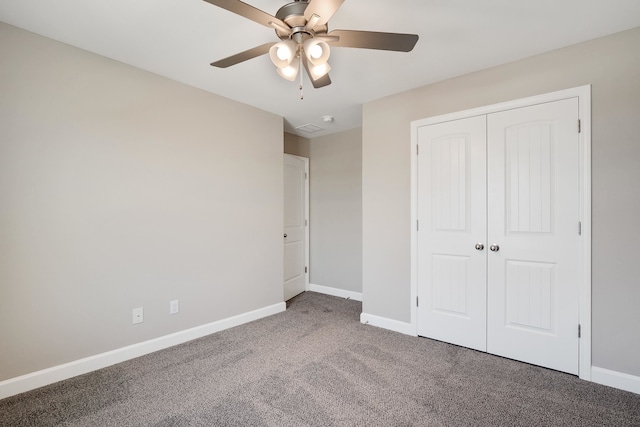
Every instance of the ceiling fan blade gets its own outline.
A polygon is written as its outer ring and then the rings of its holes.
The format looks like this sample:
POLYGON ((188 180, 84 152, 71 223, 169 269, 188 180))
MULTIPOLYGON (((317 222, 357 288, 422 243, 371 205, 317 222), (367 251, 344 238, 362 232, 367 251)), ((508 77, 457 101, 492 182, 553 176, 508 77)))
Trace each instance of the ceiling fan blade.
POLYGON ((220 68, 226 68, 248 60, 264 54, 268 53, 270 48, 277 43, 271 42, 273 43, 267 43, 253 48, 239 53, 223 59, 217 61, 210 64, 212 66, 220 68))
POLYGON ((351 30, 335 30, 328 33, 328 36, 339 36, 339 41, 331 42, 331 46, 375 49, 393 51, 408 52, 412 50, 418 41, 419 36, 414 34, 389 33, 351 30))
POLYGON ((284 28, 289 28, 289 26, 281 20, 259 9, 238 0, 203 0, 209 3, 231 12, 239 15, 270 28, 274 28, 274 24, 284 28))
POLYGON ((328 73, 319 78, 315 80, 314 80, 310 71, 308 62, 304 56, 302 61, 305 69, 311 81, 314 88, 319 88, 327 86, 331 84, 331 80, 328 73))
POLYGON ((340 38, 337 36, 321 35, 317 35, 313 38, 315 39, 323 41, 327 43, 333 43, 339 41, 340 38))
POLYGON ((328 73, 324 75, 324 76, 316 80, 312 80, 312 84, 317 90, 317 88, 321 88, 329 85, 332 83, 328 73))
POLYGON ((313 15, 317 15, 319 18, 317 21, 316 25, 323 25, 327 23, 344 1, 345 0, 310 0, 305 10, 304 16, 307 21, 311 19, 313 15))

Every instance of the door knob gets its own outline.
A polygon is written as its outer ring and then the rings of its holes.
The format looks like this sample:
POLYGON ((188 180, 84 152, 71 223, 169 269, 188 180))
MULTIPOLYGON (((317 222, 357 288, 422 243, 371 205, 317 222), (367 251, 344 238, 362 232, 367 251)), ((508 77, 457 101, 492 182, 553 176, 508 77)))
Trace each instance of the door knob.
POLYGON ((499 246, 494 244, 495 245, 491 245, 489 248, 491 251, 496 252, 500 250, 499 246))
POLYGON ((287 234, 285 232, 284 237, 285 238, 287 238, 287 234))
POLYGON ((478 243, 475 245, 475 249, 479 251, 482 251, 484 249, 484 245, 482 243, 478 243))

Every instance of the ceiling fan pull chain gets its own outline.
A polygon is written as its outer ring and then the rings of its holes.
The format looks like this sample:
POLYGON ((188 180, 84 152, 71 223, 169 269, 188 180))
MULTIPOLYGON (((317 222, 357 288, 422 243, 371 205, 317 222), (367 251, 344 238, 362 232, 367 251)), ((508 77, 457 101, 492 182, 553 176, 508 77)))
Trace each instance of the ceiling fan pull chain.
MULTIPOLYGON (((300 83, 299 87, 300 93, 300 99, 302 100, 304 99, 303 92, 303 73, 301 72, 299 73, 300 79, 300 83)), ((300 61, 300 65, 299 69, 302 69, 302 57, 301 54, 299 59, 300 61)))

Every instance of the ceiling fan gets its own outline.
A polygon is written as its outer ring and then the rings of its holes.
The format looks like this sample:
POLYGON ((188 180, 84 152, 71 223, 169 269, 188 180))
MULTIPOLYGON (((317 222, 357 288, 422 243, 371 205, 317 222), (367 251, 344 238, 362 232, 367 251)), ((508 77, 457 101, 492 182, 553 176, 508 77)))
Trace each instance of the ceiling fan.
MULTIPOLYGON (((413 49, 418 40, 418 35, 394 33, 348 30, 338 30, 328 31, 328 22, 345 0, 296 0, 281 7, 274 16, 238 0, 203 0, 209 3, 273 29, 281 41, 267 43, 211 63, 213 67, 226 68, 268 53, 277 70, 278 74, 287 80, 294 81, 300 68, 304 67, 314 87, 319 88, 332 84, 329 75, 330 67, 327 61, 330 54, 330 46, 360 48, 407 52, 413 49)), ((302 74, 300 74, 301 87, 302 91, 302 74)))

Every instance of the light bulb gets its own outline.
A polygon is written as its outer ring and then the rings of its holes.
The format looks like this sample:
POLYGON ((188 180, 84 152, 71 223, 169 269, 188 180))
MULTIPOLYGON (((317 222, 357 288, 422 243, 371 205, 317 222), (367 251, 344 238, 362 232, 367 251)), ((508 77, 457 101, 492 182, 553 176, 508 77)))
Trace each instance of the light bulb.
POLYGON ((312 46, 311 46, 309 54, 312 58, 317 59, 321 57, 323 53, 322 47, 317 44, 316 44, 312 46))
POLYGON ((304 41, 303 46, 304 54, 309 62, 314 65, 320 65, 326 63, 329 58, 330 54, 330 50, 329 45, 325 42, 319 39, 315 38, 311 38, 304 41))
POLYGON ((327 63, 315 66, 313 66, 308 68, 309 75, 313 81, 315 81, 321 78, 327 74, 328 74, 331 69, 331 66, 327 63))
POLYGON ((327 67, 327 63, 319 65, 313 67, 313 74, 317 76, 322 76, 328 72, 327 67))
POLYGON ((286 47, 284 46, 280 46, 277 50, 277 55, 279 59, 284 61, 285 60, 289 59, 290 54, 290 50, 286 47))
POLYGON ((271 60, 275 66, 279 68, 283 68, 289 65, 292 61, 296 53, 296 45, 292 40, 287 40, 274 44, 269 50, 269 55, 271 60))
POLYGON ((282 67, 277 67, 277 73, 285 79, 290 81, 294 81, 297 75, 299 70, 300 62, 294 59, 289 65, 282 67))
POLYGON ((297 73, 297 68, 295 68, 291 66, 288 66, 282 69, 282 74, 287 77, 294 77, 297 73))

